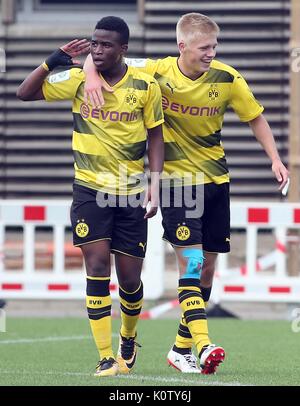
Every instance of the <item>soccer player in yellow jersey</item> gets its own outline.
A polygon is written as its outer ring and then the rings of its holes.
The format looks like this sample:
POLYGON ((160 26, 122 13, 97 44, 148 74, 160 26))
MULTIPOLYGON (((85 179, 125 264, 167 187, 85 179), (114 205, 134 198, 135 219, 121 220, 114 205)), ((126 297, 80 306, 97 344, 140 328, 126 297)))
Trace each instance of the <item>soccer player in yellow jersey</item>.
MULTIPOLYGON (((171 243, 175 251, 179 268, 179 299, 183 314, 174 345, 168 355, 168 363, 184 373, 199 372, 195 358, 191 352, 192 344, 196 346, 202 374, 214 373, 218 365, 224 360, 225 350, 212 344, 208 335, 205 305, 209 299, 212 286, 217 254, 230 251, 229 174, 221 138, 221 133, 226 106, 231 106, 242 122, 248 123, 257 139, 262 145, 272 163, 272 169, 282 189, 287 182, 288 172, 279 157, 271 130, 262 113, 264 109, 255 98, 241 74, 233 68, 215 59, 219 28, 215 22, 206 16, 196 13, 190 13, 181 17, 177 25, 177 42, 180 56, 156 60, 146 59, 130 60, 131 64, 156 78, 161 88, 165 121, 163 128, 165 147, 164 177, 162 191, 166 180, 172 178, 175 186, 170 188, 170 207, 161 203, 165 239, 171 243), (183 179, 183 190, 189 190, 196 199, 204 201, 204 212, 193 218, 187 215, 189 206, 175 204, 179 179, 183 179), (197 186, 204 185, 204 193, 197 193, 197 186)), ((87 71, 86 98, 91 98, 94 103, 101 105, 109 99, 106 91, 103 98, 102 89, 111 91, 95 74, 95 68, 88 58, 84 67, 87 71)))
POLYGON ((75 178, 73 188, 73 201, 71 211, 74 244, 80 247, 84 256, 87 274, 87 309, 91 327, 100 358, 95 375, 101 377, 130 372, 135 364, 137 347, 136 339, 136 328, 143 301, 143 285, 141 281, 141 271, 146 249, 147 233, 147 219, 156 214, 158 205, 159 185, 159 175, 163 168, 164 145, 162 133, 163 114, 160 89, 156 79, 134 67, 126 65, 123 58, 128 48, 129 30, 127 24, 120 18, 111 16, 101 19, 97 24, 91 40, 91 53, 97 70, 114 91, 107 96, 105 106, 100 109, 85 103, 83 90, 85 75, 81 69, 75 68, 47 77, 50 71, 60 65, 72 65, 72 58, 88 48, 87 40, 75 40, 56 51, 40 66, 29 75, 18 89, 17 96, 23 100, 72 100, 74 128, 72 143, 75 163, 75 178), (112 349, 111 326, 111 300, 109 288, 111 267, 110 266, 110 252, 115 253, 115 262, 119 285, 121 316, 122 321, 118 354, 116 359, 112 349), (151 174, 151 186, 149 192, 145 186, 144 157, 147 142, 149 163, 151 174), (148 211, 144 208, 149 200, 152 205, 148 211))

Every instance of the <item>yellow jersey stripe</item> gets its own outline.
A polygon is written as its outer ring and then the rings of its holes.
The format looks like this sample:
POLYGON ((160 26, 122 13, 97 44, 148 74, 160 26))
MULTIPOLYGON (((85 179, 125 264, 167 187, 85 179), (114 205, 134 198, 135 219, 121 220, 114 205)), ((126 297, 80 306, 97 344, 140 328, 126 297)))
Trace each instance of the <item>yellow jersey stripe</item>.
POLYGON ((255 98, 241 74, 233 68, 216 60, 213 60, 208 71, 195 80, 190 79, 181 72, 178 66, 178 57, 168 57, 156 61, 148 59, 142 64, 137 65, 141 71, 152 75, 159 83, 162 93, 162 101, 165 118, 164 128, 165 151, 166 158, 164 168, 164 173, 173 174, 180 174, 185 178, 184 174, 189 173, 196 181, 198 173, 204 172, 203 183, 214 182, 218 184, 230 181, 221 138, 221 131, 223 124, 224 114, 228 106, 232 107, 242 121, 249 121, 261 114, 264 109, 255 98))
POLYGON ((161 99, 161 92, 158 84, 154 78, 140 71, 136 68, 129 66, 126 73, 120 81, 113 86, 114 92, 105 94, 105 106, 100 109, 85 103, 83 92, 85 74, 81 69, 75 68, 50 76, 43 84, 43 93, 47 101, 68 100, 73 100, 73 120, 74 126, 72 147, 73 147, 75 163, 75 180, 82 182, 88 187, 105 192, 112 189, 115 194, 131 194, 143 191, 143 186, 137 191, 134 179, 135 175, 143 175, 144 169, 144 155, 146 150, 147 130, 163 123, 163 115, 161 99))

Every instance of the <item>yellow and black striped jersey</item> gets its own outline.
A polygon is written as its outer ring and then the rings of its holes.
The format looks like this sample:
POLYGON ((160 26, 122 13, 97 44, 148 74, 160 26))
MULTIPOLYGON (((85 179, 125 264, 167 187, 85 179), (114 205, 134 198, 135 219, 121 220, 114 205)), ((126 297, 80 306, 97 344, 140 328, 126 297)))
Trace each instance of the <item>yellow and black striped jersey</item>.
POLYGON ((160 60, 142 59, 126 59, 126 63, 130 64, 151 75, 158 81, 161 89, 165 122, 163 127, 165 146, 165 154, 164 175, 182 179, 185 175, 185 184, 189 183, 188 179, 192 179, 189 184, 210 183, 222 184, 229 181, 229 175, 224 151, 221 139, 221 131, 226 108, 230 105, 242 121, 246 122, 252 120, 261 114, 264 109, 257 101, 240 73, 231 67, 216 60, 211 63, 210 69, 195 81, 185 76, 179 69, 176 57, 168 57, 160 60))
POLYGON ((73 119, 74 127, 72 145, 74 155, 75 177, 75 182, 103 192, 123 195, 137 193, 143 190, 141 183, 144 175, 144 156, 147 138, 146 129, 150 129, 164 123, 161 99, 161 93, 157 80, 133 67, 128 67, 127 71, 123 78, 113 86, 114 92, 105 94, 105 106, 100 110, 84 103, 84 95, 83 90, 85 79, 85 74, 81 69, 75 68, 52 75, 45 80, 42 89, 46 101, 73 100, 73 119))

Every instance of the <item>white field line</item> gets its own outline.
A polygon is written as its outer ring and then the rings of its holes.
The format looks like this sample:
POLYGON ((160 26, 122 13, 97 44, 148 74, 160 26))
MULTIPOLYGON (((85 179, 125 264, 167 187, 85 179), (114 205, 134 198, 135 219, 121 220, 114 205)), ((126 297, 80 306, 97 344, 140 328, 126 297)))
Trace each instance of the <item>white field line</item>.
MULTIPOLYGON (((66 341, 79 340, 92 339, 93 337, 89 335, 80 335, 78 336, 54 336, 35 338, 25 338, 6 340, 0 340, 0 345, 2 345, 7 344, 5 345, 14 344, 30 344, 44 342, 51 342, 66 341)), ((112 334, 113 337, 118 337, 118 334, 112 334)))
MULTIPOLYGON (((204 386, 252 386, 254 385, 242 384, 236 381, 232 382, 208 381, 204 379, 184 379, 182 374, 180 378, 169 378, 161 376, 157 376, 153 377, 151 376, 137 375, 131 374, 129 375, 118 375, 112 378, 116 380, 116 384, 119 379, 122 379, 130 381, 135 381, 150 382, 182 384, 182 383, 193 384, 199 386, 203 385, 204 386)), ((97 379, 105 384, 103 378, 95 377, 91 374, 87 373, 75 372, 46 371, 45 371, 39 372, 30 372, 30 375, 34 375, 43 376, 47 375, 54 376, 60 375, 65 376, 78 376, 87 377, 93 378, 96 383, 97 379)), ((0 374, 24 375, 24 372, 13 370, 15 371, 0 370, 0 374)))
MULTIPOLYGON (((209 382, 205 380, 195 379, 183 379, 183 377, 177 378, 168 378, 160 376, 154 376, 156 377, 137 375, 132 374, 130 375, 119 375, 113 379, 123 379, 127 380, 152 382, 165 383, 181 383, 185 382, 189 384, 212 386, 243 386, 245 385, 238 382, 227 382, 213 381, 209 382)), ((47 342, 68 341, 77 340, 92 339, 92 336, 86 335, 81 335, 79 336, 53 336, 37 338, 25 338, 9 340, 0 340, 0 344, 30 344, 42 342, 47 342)), ((39 375, 51 375, 74 376, 81 376, 90 377, 94 378, 92 374, 86 373, 77 372, 43 371, 44 372, 32 373, 30 374, 39 375)), ((18 374, 23 375, 23 372, 11 371, 0 370, 0 374, 18 374)), ((118 337, 119 335, 113 332, 112 337, 118 337)), ((253 386, 247 384, 245 386, 253 386)))

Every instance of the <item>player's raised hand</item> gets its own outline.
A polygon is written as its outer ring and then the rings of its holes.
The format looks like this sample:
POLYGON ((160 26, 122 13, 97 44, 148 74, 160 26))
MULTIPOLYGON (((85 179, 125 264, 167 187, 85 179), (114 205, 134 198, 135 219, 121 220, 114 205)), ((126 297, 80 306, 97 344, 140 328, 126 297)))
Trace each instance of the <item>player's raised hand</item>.
POLYGON ((273 161, 272 166, 272 170, 277 180, 280 184, 279 189, 280 191, 284 188, 288 181, 289 176, 289 172, 280 159, 277 159, 273 161))
POLYGON ((61 49, 61 50, 70 56, 73 60, 73 64, 80 63, 80 61, 76 60, 73 59, 80 55, 85 54, 87 54, 90 50, 90 43, 88 40, 84 39, 78 40, 79 39, 75 39, 59 48, 61 49))
POLYGON ((80 40, 76 39, 64 45, 60 48, 55 51, 46 59, 45 64, 50 72, 58 66, 71 66, 75 64, 80 64, 80 60, 72 59, 82 54, 89 52, 90 47, 89 43, 86 39, 80 40))

